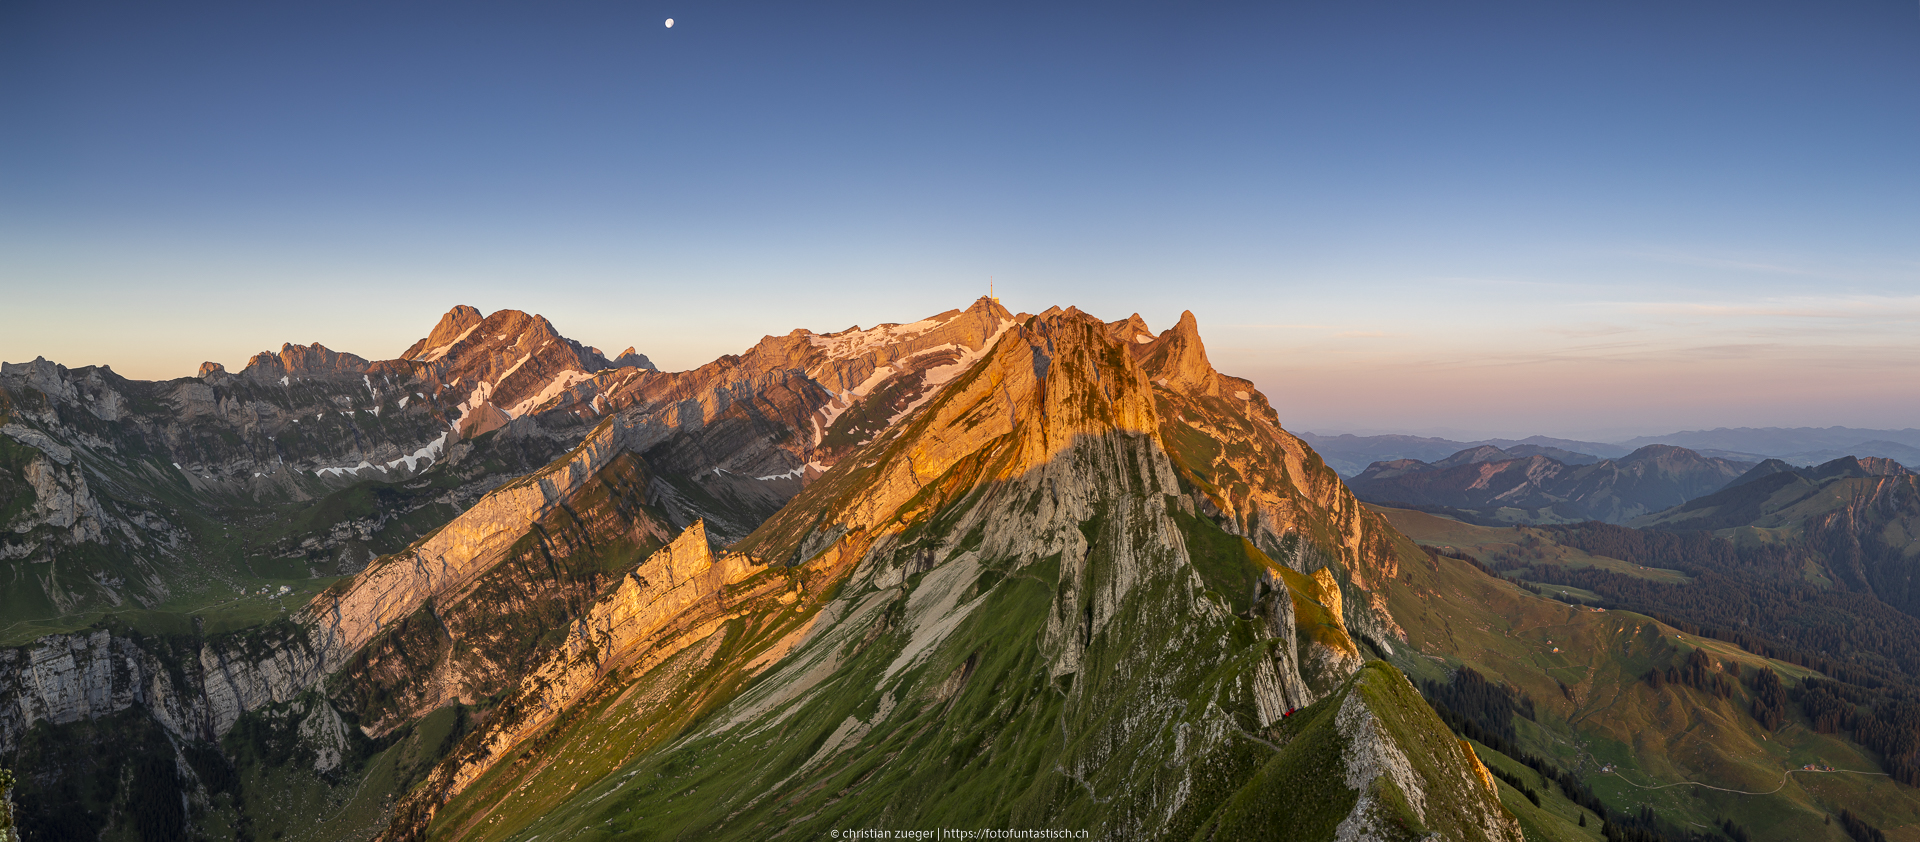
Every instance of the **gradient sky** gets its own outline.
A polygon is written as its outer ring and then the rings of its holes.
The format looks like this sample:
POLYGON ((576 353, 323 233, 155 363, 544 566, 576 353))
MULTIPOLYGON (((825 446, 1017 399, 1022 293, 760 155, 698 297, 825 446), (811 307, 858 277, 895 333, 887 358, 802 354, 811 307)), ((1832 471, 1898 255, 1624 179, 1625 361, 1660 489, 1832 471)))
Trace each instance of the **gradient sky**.
POLYGON ((1193 309, 1218 368, 1255 379, 1292 429, 1603 437, 1728 425, 1920 426, 1920 3, 1635 2, 1134 4, 547 2, 8 2, 0 16, 0 359, 110 364, 127 377, 184 377, 205 359, 236 368, 255 351, 314 341, 371 358, 396 357, 454 303, 542 312, 565 334, 611 352, 632 344, 669 370, 691 367, 775 333, 911 320, 971 301, 994 275, 1004 304, 1028 312, 1068 303, 1110 319, 1138 311, 1158 330, 1193 309))

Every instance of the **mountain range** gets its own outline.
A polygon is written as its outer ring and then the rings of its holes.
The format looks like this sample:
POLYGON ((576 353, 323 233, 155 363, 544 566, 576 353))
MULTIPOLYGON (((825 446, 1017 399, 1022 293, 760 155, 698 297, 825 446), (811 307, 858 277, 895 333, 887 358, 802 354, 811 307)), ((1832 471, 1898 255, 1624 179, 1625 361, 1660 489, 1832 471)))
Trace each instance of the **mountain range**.
POLYGON ((1482 446, 1497 447, 1517 455, 1527 455, 1514 447, 1531 446, 1559 452, 1542 452, 1569 465, 1583 464, 1605 458, 1621 458, 1642 447, 1655 444, 1683 447, 1708 457, 1747 462, 1776 458, 1801 466, 1813 466, 1844 456, 1891 458, 1904 464, 1920 464, 1920 429, 1879 430, 1837 427, 1823 428, 1723 428, 1639 437, 1617 442, 1583 441, 1536 436, 1520 439, 1496 439, 1465 441, 1404 435, 1299 434, 1345 477, 1357 476, 1374 462, 1413 459, 1431 462, 1460 451, 1482 446))
POLYGON ((1914 477, 1890 462, 1742 464, 1669 446, 1599 454, 1556 440, 1509 442, 1378 469, 1367 482, 1445 496, 1466 475, 1489 477, 1487 503, 1543 522, 1488 525, 1363 502, 1308 439, 1291 434, 1254 384, 1214 369, 1192 314, 1156 333, 1137 315, 1109 322, 1070 307, 1017 315, 986 298, 921 320, 825 334, 796 329, 686 372, 659 372, 633 348, 610 359, 531 314, 456 307, 397 360, 372 361, 309 344, 162 383, 40 361, 0 366, 0 764, 12 770, 24 839, 486 839, 817 838, 859 831, 1018 830, 1137 839, 1632 840, 1916 838, 1920 807, 1920 622, 1905 592, 1914 477))
MULTIPOLYGON (((1621 458, 1571 463, 1545 454, 1538 446, 1520 445, 1508 451, 1488 445, 1466 449, 1433 463, 1410 459, 1375 462, 1348 484, 1365 501, 1407 507, 1438 507, 1497 521, 1538 523, 1595 520, 1619 524, 1715 492, 1746 475, 1756 465, 1705 456, 1683 448, 1657 444, 1645 446, 1621 458)), ((1785 462, 1771 460, 1766 464, 1787 467, 1785 462)))

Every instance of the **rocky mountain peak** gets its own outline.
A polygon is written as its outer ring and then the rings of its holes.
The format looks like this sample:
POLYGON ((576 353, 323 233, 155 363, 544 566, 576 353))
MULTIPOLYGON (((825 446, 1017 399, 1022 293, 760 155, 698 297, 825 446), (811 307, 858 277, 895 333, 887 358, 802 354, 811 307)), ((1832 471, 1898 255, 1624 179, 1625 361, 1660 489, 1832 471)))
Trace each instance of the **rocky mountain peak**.
POLYGON ((1623 465, 1650 461, 1664 463, 1684 462, 1691 463, 1702 461, 1703 457, 1691 450, 1672 445, 1655 444, 1641 447, 1618 461, 1623 465))
POLYGON ((1884 457, 1858 457, 1857 461, 1862 469, 1870 476, 1905 476, 1913 473, 1900 463, 1890 458, 1884 457))
POLYGON ((223 365, 216 362, 208 361, 202 363, 196 375, 199 378, 205 378, 211 375, 227 373, 223 365))
POLYGON ((653 365, 630 347, 617 362, 608 361, 601 352, 564 336, 543 316, 516 310, 500 310, 481 318, 473 308, 461 306, 450 311, 428 337, 415 344, 404 356, 432 389, 434 398, 457 406, 457 430, 466 437, 496 429, 524 415, 562 406, 585 419, 597 417, 611 399, 605 390, 618 385, 632 385, 634 371, 617 384, 594 379, 597 373, 627 366, 652 372, 653 365))
POLYGON ((1190 310, 1183 312, 1176 326, 1163 333, 1152 343, 1138 346, 1147 350, 1145 366, 1155 383, 1188 394, 1220 396, 1219 377, 1208 359, 1195 317, 1190 310))
POLYGON ((1445 468, 1459 465, 1502 460, 1511 458, 1512 454, 1492 445, 1484 445, 1476 447, 1465 449, 1433 464, 1434 467, 1445 468))
POLYGON ((637 352, 634 347, 630 346, 609 362, 615 368, 634 367, 649 370, 657 370, 656 366, 644 355, 637 352))
POLYGON ((423 357, 434 359, 444 355, 451 345, 463 338, 484 320, 478 309, 467 305, 456 305, 443 316, 428 336, 417 342, 404 353, 401 358, 411 360, 423 357))
POLYGON ((1154 334, 1139 314, 1135 313, 1125 319, 1107 324, 1109 334, 1113 339, 1130 347, 1141 346, 1152 343, 1155 338, 1154 334))
POLYGON ((369 367, 369 361, 354 354, 333 351, 316 342, 308 346, 284 344, 279 353, 263 351, 251 358, 241 374, 258 378, 270 379, 285 376, 359 375, 369 367))

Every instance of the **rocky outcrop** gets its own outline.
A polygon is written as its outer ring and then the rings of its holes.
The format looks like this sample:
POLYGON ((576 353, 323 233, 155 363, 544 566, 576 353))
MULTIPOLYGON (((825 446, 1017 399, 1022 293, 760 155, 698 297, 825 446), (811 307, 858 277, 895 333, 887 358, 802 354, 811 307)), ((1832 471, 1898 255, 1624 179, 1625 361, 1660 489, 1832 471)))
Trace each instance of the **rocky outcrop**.
POLYGON ((648 370, 657 370, 657 368, 645 355, 638 353, 634 347, 630 346, 610 361, 611 365, 616 368, 630 367, 648 370))
POLYGON ((356 355, 333 351, 316 342, 308 346, 285 344, 278 353, 262 351, 250 359, 239 376, 259 381, 268 381, 291 376, 350 376, 365 373, 369 367, 369 361, 356 355))
POLYGON ((257 353, 236 376, 214 361, 203 364, 194 378, 152 383, 123 380, 103 367, 70 370, 43 360, 0 367, 0 389, 12 394, 18 423, 69 446, 124 463, 135 451, 158 454, 154 467, 209 493, 297 499, 335 482, 403 479, 443 460, 457 441, 495 430, 522 416, 542 416, 539 433, 577 441, 608 409, 605 389, 653 371, 631 348, 631 366, 620 369, 594 350, 562 336, 542 317, 505 309, 486 317, 463 305, 450 311, 426 338, 401 359, 375 362, 316 343, 257 353), (581 411, 597 397, 602 403, 595 411, 547 413, 554 403, 581 411), (69 410, 82 410, 108 427, 76 419, 69 410))
POLYGON ((337 668, 381 630, 407 616, 431 598, 460 589, 503 558, 508 548, 525 534, 530 526, 623 452, 626 427, 610 419, 567 456, 539 472, 496 489, 465 512, 406 551, 380 560, 335 591, 329 591, 307 604, 300 620, 312 628, 327 671, 337 668))
POLYGON ((1333 717, 1343 744, 1342 760, 1345 786, 1358 794, 1355 804, 1333 833, 1337 842, 1397 838, 1404 835, 1410 818, 1416 826, 1448 829, 1434 835, 1450 839, 1477 839, 1519 842, 1524 838, 1518 822, 1500 806, 1498 789, 1465 742, 1446 738, 1446 729, 1431 712, 1408 702, 1413 690, 1396 670, 1383 666, 1358 675, 1333 717))
POLYGON ((290 701, 318 683, 323 676, 318 656, 296 633, 264 642, 260 637, 198 643, 179 650, 153 639, 139 639, 97 629, 93 632, 47 636, 28 647, 0 650, 0 753, 10 752, 22 734, 38 721, 60 724, 100 718, 137 706, 178 738, 209 740, 225 735, 243 713, 269 704, 290 701))
POLYGON ((1401 554, 1412 549, 1384 519, 1366 509, 1341 480, 1303 441, 1282 428, 1269 401, 1248 381, 1216 372, 1209 361, 1194 318, 1188 311, 1175 326, 1147 343, 1136 343, 1129 348, 1153 381, 1159 428, 1197 509, 1229 531, 1245 537, 1277 561, 1305 574, 1332 565, 1338 567, 1338 587, 1347 594, 1339 609, 1346 630, 1380 644, 1405 637, 1385 605, 1384 586, 1398 573, 1401 554))
MULTIPOLYGON (((697 523, 622 577, 619 586, 596 602, 561 649, 539 665, 531 666, 505 707, 507 714, 492 721, 485 736, 474 742, 448 770, 443 798, 458 793, 506 754, 585 696, 612 669, 629 666, 644 671, 710 634, 716 622, 728 619, 727 589, 744 581, 759 569, 748 557, 732 554, 715 556, 702 523, 697 523)), ((754 593, 735 594, 734 599, 752 599, 754 593)))
POLYGON ((84 471, 61 467, 48 458, 37 458, 28 464, 25 475, 33 490, 37 510, 24 521, 13 525, 16 531, 25 532, 40 524, 67 531, 70 539, 76 542, 99 541, 105 516, 89 491, 84 471))

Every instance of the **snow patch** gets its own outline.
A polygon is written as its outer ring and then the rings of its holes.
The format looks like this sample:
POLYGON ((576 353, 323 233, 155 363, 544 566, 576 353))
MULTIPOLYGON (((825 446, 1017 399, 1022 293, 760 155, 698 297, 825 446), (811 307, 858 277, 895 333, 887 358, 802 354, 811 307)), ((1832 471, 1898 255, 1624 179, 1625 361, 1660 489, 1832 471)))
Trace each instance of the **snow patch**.
POLYGON ((503 374, 498 377, 494 382, 494 387, 496 387, 507 379, 528 361, 531 359, 532 353, 526 354, 503 374))
MULTIPOLYGON (((982 358, 1014 323, 1010 320, 1001 323, 998 329, 977 349, 964 349, 956 362, 928 369, 923 376, 923 393, 888 421, 887 426, 891 427, 923 406, 938 394, 944 386, 966 371, 982 358)), ((927 350, 928 352, 959 347, 950 344, 927 350)))
POLYGON ((315 471, 316 475, 331 474, 336 477, 347 475, 358 476, 359 471, 369 469, 385 472, 392 470, 402 465, 410 472, 420 469, 418 463, 424 460, 429 468, 443 452, 445 443, 450 434, 444 432, 441 436, 411 454, 402 456, 380 465, 375 465, 364 460, 355 466, 324 468, 315 471))
POLYGON ((493 391, 493 385, 482 381, 469 394, 466 400, 457 406, 458 415, 453 422, 456 430, 459 423, 473 411, 488 403, 493 391))
POLYGON ((863 381, 848 392, 843 393, 821 410, 825 414, 824 425, 830 427, 839 415, 860 399, 871 393, 877 386, 893 376, 897 372, 894 366, 889 364, 876 369, 863 381))
POLYGON ((945 319, 929 318, 905 325, 883 324, 867 330, 862 330, 857 327, 835 334, 808 336, 809 342, 815 347, 822 349, 832 359, 846 359, 899 340, 917 336, 944 324, 945 319))
POLYGON ((517 418, 551 400, 581 382, 592 379, 592 375, 583 371, 570 371, 561 372, 545 385, 540 392, 507 410, 509 417, 517 418))
POLYGON ((280 382, 283 387, 290 385, 289 377, 282 375, 284 377, 280 378, 280 382))
POLYGON ((1154 341, 1154 338, 1145 334, 1137 334, 1133 341, 1139 344, 1148 344, 1154 341))
POLYGON ((406 408, 412 396, 402 396, 398 403, 398 407, 402 409, 406 408))
POLYGON ((438 360, 445 356, 455 346, 465 339, 480 325, 476 324, 469 328, 460 335, 450 342, 429 351, 418 359, 424 362, 430 362, 438 360))
POLYGON ((391 468, 404 463, 409 471, 415 471, 417 461, 425 460, 431 465, 442 453, 448 434, 444 433, 441 436, 408 456, 403 456, 386 463, 386 467, 391 468))
POLYGON ((755 479, 764 481, 800 478, 803 474, 805 470, 805 466, 794 469, 788 472, 764 476, 755 477, 755 479))
POLYGON ((1235 398, 1244 401, 1250 400, 1250 396, 1248 392, 1242 390, 1233 392, 1235 398))

